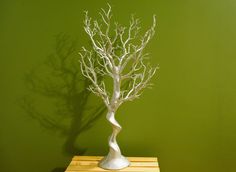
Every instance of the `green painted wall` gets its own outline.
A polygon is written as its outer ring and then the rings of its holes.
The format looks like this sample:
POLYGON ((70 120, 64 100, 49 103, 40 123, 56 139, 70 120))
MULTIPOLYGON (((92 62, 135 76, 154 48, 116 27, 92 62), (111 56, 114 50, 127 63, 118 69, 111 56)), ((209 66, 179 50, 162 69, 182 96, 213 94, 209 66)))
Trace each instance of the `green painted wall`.
MULTIPOLYGON (((141 18, 144 28, 151 24, 151 16, 155 13, 158 18, 158 33, 149 45, 148 50, 152 56, 151 62, 161 67, 153 81, 155 85, 152 90, 146 90, 141 99, 125 104, 119 111, 117 117, 124 129, 118 139, 124 154, 128 156, 158 156, 162 172, 235 172, 236 150, 236 50, 236 2, 232 0, 155 0, 135 1, 116 0, 108 2, 113 6, 115 18, 122 23, 126 24, 132 12, 141 18)), ((21 98, 27 96, 37 100, 35 106, 44 112, 43 116, 50 114, 52 106, 47 104, 47 98, 41 99, 40 95, 34 94, 28 90, 24 77, 32 68, 36 69, 51 54, 55 51, 55 34, 64 33, 78 40, 77 47, 87 44, 88 40, 82 28, 83 10, 88 9, 91 15, 95 17, 99 8, 104 7, 107 1, 77 0, 64 1, 60 0, 45 1, 15 0, 1 0, 0 5, 0 69, 1 79, 0 90, 1 94, 0 123, 0 172, 60 172, 69 162, 72 156, 68 150, 62 149, 69 136, 61 134, 56 126, 50 128, 40 123, 38 118, 33 119, 20 105, 21 98)), ((76 146, 87 148, 86 155, 105 155, 107 151, 107 137, 111 133, 111 129, 103 116, 88 130, 79 135, 74 141, 76 146)), ((95 106, 94 99, 90 103, 90 107, 95 106)))

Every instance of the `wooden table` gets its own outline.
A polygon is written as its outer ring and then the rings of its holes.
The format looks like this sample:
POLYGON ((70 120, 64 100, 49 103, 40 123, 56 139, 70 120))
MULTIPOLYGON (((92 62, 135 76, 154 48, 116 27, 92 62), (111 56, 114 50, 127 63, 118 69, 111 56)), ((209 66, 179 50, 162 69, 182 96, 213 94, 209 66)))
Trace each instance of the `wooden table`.
POLYGON ((120 170, 105 170, 99 167, 98 166, 98 162, 104 157, 100 156, 74 156, 71 162, 67 168, 65 172, 99 172, 108 171, 106 172, 112 171, 131 172, 160 172, 158 164, 157 158, 153 157, 128 157, 128 159, 131 163, 132 164, 128 167, 120 170))

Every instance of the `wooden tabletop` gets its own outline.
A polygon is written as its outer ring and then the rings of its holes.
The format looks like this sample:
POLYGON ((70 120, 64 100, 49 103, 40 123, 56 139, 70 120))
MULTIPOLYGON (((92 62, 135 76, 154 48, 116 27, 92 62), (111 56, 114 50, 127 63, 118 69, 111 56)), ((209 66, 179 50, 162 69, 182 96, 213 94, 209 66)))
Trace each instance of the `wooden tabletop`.
POLYGON ((93 172, 112 171, 131 172, 160 172, 158 164, 158 161, 156 157, 127 157, 127 158, 131 163, 129 167, 119 170, 105 170, 99 167, 98 166, 98 162, 104 157, 100 156, 74 156, 71 162, 67 168, 65 172, 93 172))

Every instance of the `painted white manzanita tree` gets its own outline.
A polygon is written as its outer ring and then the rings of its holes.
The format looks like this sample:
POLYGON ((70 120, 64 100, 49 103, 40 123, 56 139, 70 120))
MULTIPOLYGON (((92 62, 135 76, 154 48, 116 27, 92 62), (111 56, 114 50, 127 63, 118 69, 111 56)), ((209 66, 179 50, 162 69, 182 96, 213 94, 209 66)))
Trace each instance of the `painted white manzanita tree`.
POLYGON ((109 139, 109 153, 100 161, 99 166, 105 169, 120 169, 129 166, 129 161, 122 155, 116 140, 116 136, 120 132, 121 127, 115 118, 116 111, 124 102, 131 101, 140 96, 144 88, 150 85, 150 81, 156 71, 157 67, 151 67, 145 63, 147 55, 144 51, 144 49, 155 33, 156 20, 154 15, 153 18, 153 24, 141 37, 139 33, 140 27, 140 22, 132 16, 128 28, 122 26, 117 23, 111 24, 112 15, 110 6, 108 3, 108 10, 101 9, 100 16, 100 22, 93 20, 88 16, 88 12, 85 12, 84 29, 91 41, 92 49, 90 50, 83 47, 81 52, 79 53, 81 57, 80 60, 82 74, 92 82, 88 89, 99 97, 101 97, 105 104, 108 110, 106 117, 113 127, 113 131, 109 139), (113 86, 112 94, 109 94, 105 80, 106 76, 112 79, 113 86))

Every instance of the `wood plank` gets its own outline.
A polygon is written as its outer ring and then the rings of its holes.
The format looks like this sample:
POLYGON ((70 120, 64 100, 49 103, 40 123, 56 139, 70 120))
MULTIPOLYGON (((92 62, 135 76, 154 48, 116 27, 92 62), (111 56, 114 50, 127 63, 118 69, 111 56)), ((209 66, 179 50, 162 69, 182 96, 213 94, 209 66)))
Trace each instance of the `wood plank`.
MULTIPOLYGON (((86 160, 98 161, 102 159, 104 157, 102 156, 74 156, 72 160, 77 161, 88 161, 86 160)), ((158 161, 156 157, 128 157, 126 158, 130 161, 139 161, 143 162, 144 161, 149 161, 154 162, 158 161)))
POLYGON ((158 164, 158 161, 156 157, 127 157, 131 163, 129 167, 119 170, 106 170, 99 167, 98 166, 99 161, 104 157, 100 156, 74 156, 71 161, 65 172, 107 172, 111 171, 118 172, 116 171, 127 172, 160 172, 158 164))
MULTIPOLYGON (((87 165, 97 165, 98 163, 98 161, 71 161, 70 166, 75 166, 82 165, 80 166, 87 165)), ((158 163, 156 162, 147 162, 143 161, 145 162, 131 162, 131 163, 130 167, 135 166, 139 166, 139 167, 143 166, 147 166, 148 168, 148 166, 153 167, 158 166, 158 163)))
POLYGON ((77 161, 85 161, 89 160, 94 161, 98 161, 102 159, 104 157, 102 156, 74 156, 72 160, 77 161))
POLYGON ((84 171, 89 172, 102 172, 113 171, 128 172, 158 172, 159 169, 157 167, 156 169, 154 168, 146 169, 148 168, 132 168, 134 169, 127 168, 119 170, 106 170, 99 168, 92 168, 90 169, 69 169, 65 172, 77 171, 78 172, 84 171))
POLYGON ((93 167, 81 168, 77 166, 73 167, 68 167, 66 171, 66 172, 77 171, 81 172, 82 171, 117 171, 126 172, 141 171, 146 172, 146 171, 150 172, 148 171, 153 171, 158 172, 159 168, 158 167, 154 167, 150 168, 144 167, 140 168, 142 167, 136 167, 132 168, 128 167, 120 170, 105 170, 101 168, 96 166, 97 167, 93 167))
POLYGON ((120 172, 118 171, 125 172, 160 172, 159 169, 151 169, 137 170, 139 169, 132 171, 129 170, 129 169, 126 169, 122 170, 100 170, 96 171, 94 170, 90 171, 86 170, 82 170, 78 171, 79 170, 73 171, 75 170, 65 171, 68 172, 120 172))

